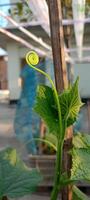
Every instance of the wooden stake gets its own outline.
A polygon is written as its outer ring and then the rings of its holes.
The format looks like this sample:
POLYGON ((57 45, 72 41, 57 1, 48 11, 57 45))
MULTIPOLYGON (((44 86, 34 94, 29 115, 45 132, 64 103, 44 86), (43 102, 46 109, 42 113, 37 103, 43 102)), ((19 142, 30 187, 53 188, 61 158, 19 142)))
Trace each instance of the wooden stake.
MULTIPOLYGON (((56 87, 58 92, 59 93, 63 91, 63 89, 67 88, 68 85, 67 74, 65 59, 64 46, 64 38, 62 22, 61 2, 60 0, 48 0, 49 14, 50 20, 51 38, 52 47, 53 57, 54 66, 55 78, 56 87)), ((64 153, 63 157, 64 161, 63 168, 64 166, 64 170, 68 172, 68 169, 70 172, 71 165, 71 161, 70 157, 67 153, 71 146, 71 138, 70 138, 72 134, 71 135, 69 131, 69 136, 70 140, 68 140, 65 142, 64 149, 64 153)), ((72 200, 72 195, 70 190, 69 187, 67 188, 65 188, 62 193, 62 200, 72 200)))
POLYGON ((58 92, 61 92, 65 87, 66 89, 68 84, 67 77, 66 66, 65 61, 64 44, 63 29, 62 22, 61 5, 60 0, 48 0, 49 12, 50 20, 51 36, 52 47, 53 57, 54 66, 55 76, 56 87, 58 92))

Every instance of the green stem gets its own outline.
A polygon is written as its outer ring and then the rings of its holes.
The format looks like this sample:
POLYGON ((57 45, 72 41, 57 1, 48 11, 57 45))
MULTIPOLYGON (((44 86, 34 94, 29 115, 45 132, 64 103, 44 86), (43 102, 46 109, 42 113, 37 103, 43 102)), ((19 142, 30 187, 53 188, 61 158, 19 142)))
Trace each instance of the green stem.
POLYGON ((63 146, 63 142, 60 142, 59 140, 58 145, 57 153, 56 160, 56 165, 55 176, 55 180, 53 189, 51 195, 51 200, 57 200, 58 194, 60 190, 60 179, 62 172, 62 156, 63 146))
POLYGON ((58 111, 59 123, 58 140, 58 144, 56 160, 56 164, 55 177, 55 181, 53 189, 51 196, 51 200, 57 200, 57 198, 60 188, 60 179, 62 172, 62 159, 63 143, 63 128, 62 119, 61 112, 61 108, 58 95, 56 88, 51 78, 48 74, 41 70, 30 64, 31 67, 34 68, 34 69, 42 74, 47 77, 51 84, 54 94, 55 99, 57 106, 58 111))
POLYGON ((47 78, 51 84, 53 91, 54 91, 54 95, 57 106, 58 111, 59 123, 59 134, 60 132, 59 138, 63 139, 62 138, 62 133, 63 127, 62 126, 62 122, 61 109, 59 100, 57 91, 55 86, 51 78, 47 73, 40 69, 34 66, 30 63, 28 61, 28 63, 30 66, 31 67, 37 71, 42 74, 46 77, 47 77, 47 78))
POLYGON ((57 106, 58 111, 59 123, 59 131, 58 140, 58 144, 56 158, 56 165, 55 176, 55 180, 53 190, 51 196, 51 200, 57 200, 58 194, 60 190, 60 179, 62 172, 62 159, 63 143, 63 130, 64 132, 62 122, 61 109, 58 95, 57 91, 53 82, 49 75, 41 70, 40 70, 36 68, 36 70, 40 72, 46 76, 50 82, 51 83, 54 94, 55 99, 57 106))
MULTIPOLYGON (((30 140, 28 140, 28 142, 23 145, 20 149, 20 152, 22 152, 22 151, 28 143, 29 144, 30 144, 34 141, 44 142, 45 143, 51 147, 56 151, 57 151, 57 146, 56 146, 51 142, 45 139, 39 138, 34 138, 30 140)), ((19 153, 19 157, 21 154, 22 153, 19 153)))

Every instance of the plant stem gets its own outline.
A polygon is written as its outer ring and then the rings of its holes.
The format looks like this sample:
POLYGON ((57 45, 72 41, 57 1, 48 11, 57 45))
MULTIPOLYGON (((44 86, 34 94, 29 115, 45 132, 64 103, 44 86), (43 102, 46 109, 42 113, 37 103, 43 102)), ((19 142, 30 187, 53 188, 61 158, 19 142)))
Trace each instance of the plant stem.
POLYGON ((60 190, 60 179, 62 172, 62 156, 63 146, 63 142, 58 141, 60 142, 58 142, 58 147, 56 157, 56 165, 55 176, 55 180, 53 189, 51 195, 51 200, 57 200, 58 194, 60 190))
POLYGON ((45 76, 46 76, 51 84, 53 91, 55 100, 57 105, 58 114, 59 122, 58 120, 59 126, 59 134, 57 135, 58 139, 57 153, 56 156, 56 165, 55 176, 55 180, 53 190, 51 196, 51 200, 57 200, 58 195, 60 188, 60 182, 62 171, 62 153, 63 149, 64 137, 64 130, 62 121, 61 108, 59 100, 58 93, 54 84, 50 76, 45 72, 40 69, 39 69, 31 64, 29 57, 28 59, 29 54, 27 54, 26 59, 27 62, 30 66, 31 67, 45 76))
MULTIPOLYGON (((29 140, 27 141, 29 142, 27 142, 23 145, 22 146, 20 149, 20 152, 22 152, 22 151, 25 147, 25 145, 30 144, 34 141, 44 142, 45 143, 49 146, 53 148, 55 151, 56 152, 57 151, 57 147, 51 142, 45 139, 39 138, 34 138, 29 140)), ((21 156, 21 153, 19 153, 19 156, 21 156)))
POLYGON ((28 55, 27 53, 26 60, 27 62, 30 67, 42 74, 48 79, 52 87, 54 94, 55 99, 57 106, 58 111, 59 123, 59 129, 60 133, 59 131, 60 135, 59 137, 61 137, 58 139, 62 139, 62 135, 61 134, 63 130, 62 123, 61 109, 59 100, 57 91, 55 86, 50 76, 48 75, 50 74, 48 74, 42 70, 36 67, 31 64, 30 59, 28 59, 28 55))

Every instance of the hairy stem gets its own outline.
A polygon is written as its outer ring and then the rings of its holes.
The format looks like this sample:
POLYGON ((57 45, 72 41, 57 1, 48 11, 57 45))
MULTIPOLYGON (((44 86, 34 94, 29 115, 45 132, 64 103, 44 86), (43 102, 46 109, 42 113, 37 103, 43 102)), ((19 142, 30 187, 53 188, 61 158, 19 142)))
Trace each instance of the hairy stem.
POLYGON ((61 109, 58 95, 56 88, 51 78, 47 73, 40 69, 34 66, 29 62, 27 58, 26 59, 26 60, 29 66, 40 73, 44 75, 49 81, 52 87, 54 93, 54 97, 56 102, 58 111, 59 123, 59 132, 60 130, 59 134, 60 132, 59 138, 61 135, 61 140, 62 138, 62 128, 63 130, 62 126, 62 122, 61 109))
POLYGON ((55 100, 57 107, 58 112, 59 124, 59 129, 58 133, 59 133, 57 137, 58 137, 58 144, 56 158, 56 164, 55 177, 55 181, 53 189, 51 196, 51 200, 57 200, 58 195, 60 188, 60 179, 62 172, 62 159, 63 143, 63 133, 64 133, 62 120, 61 109, 60 103, 59 100, 58 93, 54 84, 50 76, 46 73, 40 69, 39 69, 31 64, 27 58, 26 57, 27 62, 30 66, 31 67, 42 74, 47 77, 52 87, 54 95, 55 100))
POLYGON ((54 185, 51 195, 51 200, 57 200, 58 194, 60 190, 60 179, 62 172, 62 156, 63 146, 63 142, 60 142, 59 140, 58 145, 57 153, 56 156, 57 154, 56 159, 56 163, 55 178, 54 185))

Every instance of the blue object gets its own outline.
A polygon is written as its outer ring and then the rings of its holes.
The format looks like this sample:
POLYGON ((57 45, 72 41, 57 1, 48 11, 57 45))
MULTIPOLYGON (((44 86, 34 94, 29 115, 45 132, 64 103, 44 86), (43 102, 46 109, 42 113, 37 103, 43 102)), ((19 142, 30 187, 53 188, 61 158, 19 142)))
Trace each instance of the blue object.
POLYGON ((79 132, 80 130, 81 132, 83 120, 83 113, 80 112, 76 121, 73 126, 73 129, 75 133, 79 132))
POLYGON ((27 65, 25 65, 21 71, 21 72, 20 76, 23 81, 23 84, 21 93, 20 98, 17 105, 15 119, 14 123, 15 131, 17 138, 26 145, 26 146, 28 153, 33 154, 37 154, 37 147, 34 140, 33 141, 34 137, 38 137, 39 129, 39 119, 35 112, 33 110, 34 103, 36 94, 36 90, 38 81, 37 79, 36 72, 31 68, 27 65))

